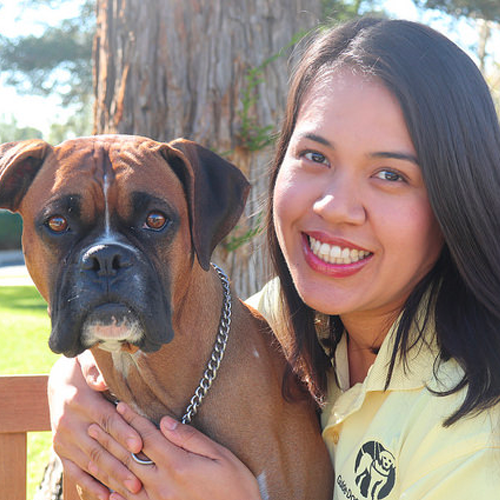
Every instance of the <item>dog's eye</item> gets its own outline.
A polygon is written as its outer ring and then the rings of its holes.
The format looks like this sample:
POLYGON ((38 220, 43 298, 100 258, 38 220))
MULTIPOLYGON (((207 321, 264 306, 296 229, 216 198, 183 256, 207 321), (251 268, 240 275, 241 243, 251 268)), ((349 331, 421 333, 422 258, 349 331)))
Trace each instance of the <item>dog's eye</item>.
POLYGON ((51 217, 47 220, 46 224, 49 229, 55 233, 63 233, 67 231, 68 231, 69 227, 68 221, 64 217, 59 215, 56 215, 51 217))
POLYGON ((155 230, 161 230, 166 225, 168 220, 166 216, 162 213, 158 211, 153 211, 148 214, 145 224, 146 224, 147 228, 155 230))

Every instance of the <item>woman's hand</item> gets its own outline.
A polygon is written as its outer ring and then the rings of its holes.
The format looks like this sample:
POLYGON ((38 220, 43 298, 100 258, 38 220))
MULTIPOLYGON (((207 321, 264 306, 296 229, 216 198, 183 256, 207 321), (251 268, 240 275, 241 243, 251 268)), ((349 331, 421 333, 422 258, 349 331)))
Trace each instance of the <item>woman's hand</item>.
POLYGON ((105 460, 113 467, 115 477, 132 492, 138 492, 141 488, 141 483, 123 464, 112 456, 93 439, 88 436, 89 425, 94 423, 107 430, 119 441, 127 444, 128 450, 138 452, 142 447, 142 441, 138 433, 124 421, 116 411, 115 406, 104 398, 99 391, 108 389, 90 352, 86 352, 77 359, 60 358, 51 370, 48 389, 54 448, 61 460, 66 474, 86 491, 98 498, 109 499, 109 490, 89 475, 89 462, 105 460))
POLYGON ((143 452, 155 463, 151 465, 142 465, 135 462, 127 448, 118 440, 98 425, 90 425, 89 434, 132 472, 143 483, 143 489, 137 494, 131 494, 116 471, 112 462, 104 454, 98 454, 90 467, 91 473, 104 483, 109 485, 115 492, 110 495, 110 500, 204 500, 209 499, 226 500, 261 500, 256 479, 245 465, 236 458, 229 450, 214 442, 191 426, 181 424, 169 417, 164 417, 161 421, 159 430, 148 420, 138 415, 123 403, 119 403, 116 410, 141 436, 144 443, 143 452))

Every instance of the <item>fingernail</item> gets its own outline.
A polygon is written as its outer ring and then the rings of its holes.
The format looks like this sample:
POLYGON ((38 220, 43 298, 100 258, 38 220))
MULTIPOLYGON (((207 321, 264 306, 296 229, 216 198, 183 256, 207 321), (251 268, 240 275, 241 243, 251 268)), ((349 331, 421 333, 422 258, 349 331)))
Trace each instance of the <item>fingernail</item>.
POLYGON ((133 438, 127 438, 126 440, 126 444, 128 451, 133 453, 137 453, 140 451, 141 447, 140 443, 138 443, 137 439, 133 438))
POLYGON ((126 406, 123 402, 119 402, 116 407, 116 411, 120 414, 122 415, 125 412, 126 406))
POLYGON ((175 430, 178 426, 179 422, 176 420, 168 416, 164 416, 161 422, 164 425, 166 429, 171 431, 175 430))
POLYGON ((122 482, 124 483, 126 489, 130 491, 130 493, 135 493, 136 488, 135 487, 135 481, 132 479, 124 479, 126 480, 122 482))
POLYGON ((93 424, 89 426, 88 431, 88 435, 93 438, 95 439, 98 437, 97 432, 96 426, 93 424))
POLYGON ((138 492, 137 487, 137 481, 134 479, 128 479, 124 480, 124 485, 128 490, 130 492, 134 494, 138 492))

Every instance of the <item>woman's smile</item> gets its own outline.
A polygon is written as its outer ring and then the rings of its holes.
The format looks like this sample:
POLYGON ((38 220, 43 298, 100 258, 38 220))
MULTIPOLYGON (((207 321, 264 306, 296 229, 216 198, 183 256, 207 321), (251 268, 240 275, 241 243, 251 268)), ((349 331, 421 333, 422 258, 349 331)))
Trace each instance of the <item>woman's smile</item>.
POLYGON ((304 234, 304 247, 305 259, 309 266, 317 271, 333 277, 341 278, 350 276, 360 271, 365 265, 369 263, 373 254, 352 244, 340 241, 334 242, 327 242, 319 233, 314 233, 315 237, 310 232, 308 235, 304 234))

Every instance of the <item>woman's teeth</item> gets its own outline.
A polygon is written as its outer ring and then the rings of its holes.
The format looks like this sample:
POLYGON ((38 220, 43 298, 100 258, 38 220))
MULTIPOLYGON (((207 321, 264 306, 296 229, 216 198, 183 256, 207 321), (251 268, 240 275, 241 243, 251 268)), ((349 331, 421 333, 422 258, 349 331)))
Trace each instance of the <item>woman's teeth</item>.
POLYGON ((309 237, 309 241, 312 251, 317 257, 326 262, 334 264, 350 264, 363 259, 370 255, 370 252, 356 249, 346 248, 334 245, 327 244, 313 238, 314 237, 309 237))

